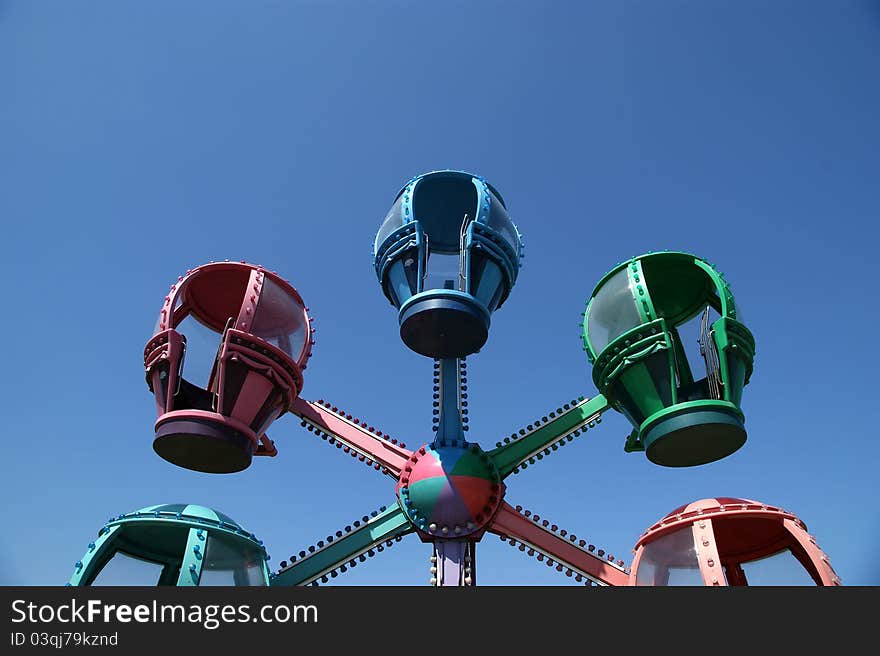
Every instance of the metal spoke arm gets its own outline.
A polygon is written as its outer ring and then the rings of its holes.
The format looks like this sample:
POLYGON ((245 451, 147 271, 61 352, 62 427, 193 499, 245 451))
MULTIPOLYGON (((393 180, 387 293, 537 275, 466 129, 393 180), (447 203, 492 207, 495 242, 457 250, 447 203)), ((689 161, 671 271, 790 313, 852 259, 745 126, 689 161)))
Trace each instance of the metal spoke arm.
POLYGON ((412 526, 396 503, 392 507, 385 509, 371 517, 364 517, 363 522, 356 521, 353 526, 346 526, 344 531, 337 531, 335 538, 331 536, 301 552, 299 557, 289 564, 283 563, 281 569, 270 578, 270 586, 293 586, 324 582, 371 556, 377 551, 382 551, 385 547, 384 543, 391 542, 412 531, 412 526))
POLYGON ((294 402, 289 411, 300 418, 303 426, 355 457, 396 479, 412 454, 403 444, 336 407, 323 401, 312 402, 297 398, 294 402))
POLYGON ((534 458, 540 459, 547 454, 601 420, 601 414, 609 409, 610 405, 603 395, 599 395, 591 399, 581 399, 567 404, 507 438, 502 442, 497 443, 497 448, 489 452, 503 478, 534 462, 534 458))
POLYGON ((464 433, 467 429, 467 406, 466 363, 464 359, 449 359, 434 360, 434 423, 433 427, 435 431, 434 446, 438 447, 454 441, 464 440, 464 433))
POLYGON ((522 512, 505 503, 497 513, 489 530, 507 541, 541 560, 546 560, 547 564, 579 580, 583 578, 601 585, 624 586, 628 581, 628 575, 620 562, 613 562, 613 556, 605 556, 602 550, 594 553, 595 547, 571 535, 528 511, 522 512))

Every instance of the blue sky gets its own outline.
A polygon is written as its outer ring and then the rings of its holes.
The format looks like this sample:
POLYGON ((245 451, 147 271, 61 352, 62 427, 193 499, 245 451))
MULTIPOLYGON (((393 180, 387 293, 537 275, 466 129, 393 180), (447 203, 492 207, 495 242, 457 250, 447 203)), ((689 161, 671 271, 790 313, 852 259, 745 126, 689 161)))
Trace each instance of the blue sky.
MULTIPOLYGON (((178 469, 151 451, 154 405, 143 378, 142 353, 168 286, 187 269, 212 260, 243 259, 278 270, 297 287, 316 316, 317 342, 302 396, 327 399, 413 446, 431 439, 431 362, 407 350, 399 340, 396 313, 381 293, 370 260, 370 244, 399 187, 413 175, 443 167, 481 174, 501 191, 526 243, 525 265, 510 298, 495 315, 487 346, 469 361, 471 437, 487 446, 575 396, 595 394, 576 323, 595 282, 618 261, 649 250, 689 250, 715 263, 726 275, 758 344, 754 376, 743 397, 749 438, 743 449, 723 461, 687 470, 664 469, 622 449, 628 427, 622 417, 607 415, 600 428, 509 480, 508 501, 531 509, 627 561, 640 532, 675 506, 709 496, 741 496, 785 507, 802 516, 846 584, 878 584, 877 429, 874 265, 880 208, 880 3, 863 1, 402 2, 389 0, 308 2, 0 0, 0 202, 7 316, 0 387, 6 446, 1 479, 5 533, 0 545, 0 584, 62 584, 106 518, 152 504, 184 502, 209 505, 233 517, 266 542, 274 564, 394 498, 392 482, 322 443, 287 416, 268 431, 281 452, 237 475, 215 476, 178 469)), ((336 580, 341 584, 428 584, 429 548, 412 537, 336 580)), ((478 549, 482 584, 567 584, 571 581, 488 535, 478 549)))

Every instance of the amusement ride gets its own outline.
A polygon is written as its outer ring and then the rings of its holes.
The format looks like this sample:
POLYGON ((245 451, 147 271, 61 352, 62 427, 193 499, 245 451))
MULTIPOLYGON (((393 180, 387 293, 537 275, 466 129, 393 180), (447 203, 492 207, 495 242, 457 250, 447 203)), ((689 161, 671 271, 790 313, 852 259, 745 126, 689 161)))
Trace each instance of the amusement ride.
POLYGON ((507 499, 510 476, 532 466, 599 424, 608 410, 622 414, 633 427, 623 450, 643 453, 651 462, 664 467, 695 467, 727 457, 747 442, 741 395, 753 372, 755 341, 723 276, 708 260, 683 252, 651 252, 616 264, 596 285, 583 312, 582 339, 598 394, 574 398, 489 446, 469 439, 467 361, 487 342, 492 314, 505 303, 519 275, 524 245, 500 192, 481 177, 448 169, 413 177, 398 193, 374 240, 373 263, 383 293, 398 312, 401 339, 410 350, 433 361, 433 439, 412 449, 329 401, 302 399, 303 377, 315 342, 313 320, 297 290, 277 273, 246 262, 215 262, 191 269, 170 286, 144 354, 144 376, 157 405, 153 451, 173 465, 200 472, 233 474, 250 466, 254 456, 275 456, 279 450, 265 432, 284 413, 296 414, 305 430, 392 480, 388 503, 287 558, 272 572, 264 543, 225 514, 202 506, 182 504, 154 505, 108 519, 75 568, 68 585, 321 585, 410 535, 432 546, 430 583, 438 587, 477 585, 477 544, 489 533, 584 585, 675 585, 738 586, 785 582, 827 586, 841 584, 828 559, 796 514, 755 500, 721 497, 695 501, 677 508, 648 528, 639 538, 629 564, 507 499), (203 368, 187 350, 188 331, 211 331, 217 348, 203 368), (684 346, 686 327, 697 327, 700 358, 694 358, 684 346), (768 560, 782 579, 767 580, 768 560))

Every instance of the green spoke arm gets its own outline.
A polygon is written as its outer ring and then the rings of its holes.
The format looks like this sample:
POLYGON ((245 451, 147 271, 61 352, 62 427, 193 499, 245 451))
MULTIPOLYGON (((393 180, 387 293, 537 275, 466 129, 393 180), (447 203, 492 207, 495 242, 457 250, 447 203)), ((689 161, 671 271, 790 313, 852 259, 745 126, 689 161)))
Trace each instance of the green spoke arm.
POLYGON ((270 586, 286 586, 307 585, 328 576, 347 569, 346 565, 353 566, 351 562, 377 547, 382 550, 382 543, 396 538, 412 531, 414 528, 396 503, 389 508, 370 518, 358 527, 351 529, 340 537, 326 543, 322 542, 302 559, 294 561, 271 577, 270 586))
POLYGON ((567 404, 511 436, 489 453, 503 478, 514 472, 526 463, 536 457, 541 458, 551 448, 555 450, 557 443, 563 443, 566 438, 571 438, 587 428, 592 423, 600 421, 600 415, 611 407, 605 397, 600 394, 590 399, 583 399, 567 404))

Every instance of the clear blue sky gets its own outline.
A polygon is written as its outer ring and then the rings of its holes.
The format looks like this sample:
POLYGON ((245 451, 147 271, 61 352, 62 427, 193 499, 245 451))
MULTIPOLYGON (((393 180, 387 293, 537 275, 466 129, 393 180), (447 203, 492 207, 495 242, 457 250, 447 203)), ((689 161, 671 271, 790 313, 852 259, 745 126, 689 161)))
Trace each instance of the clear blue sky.
MULTIPOLYGON (((177 469, 151 452, 154 403, 144 381, 141 354, 169 285, 187 269, 211 260, 244 259, 278 270, 296 285, 316 316, 317 342, 302 395, 330 400, 413 446, 431 438, 431 362, 408 351, 399 340, 396 313, 379 290, 370 261, 370 243, 398 188, 414 174, 454 167, 481 174, 501 191, 526 243, 525 266, 507 304, 495 314, 488 345, 470 361, 471 437, 487 446, 575 396, 595 394, 576 323, 595 282, 618 261, 649 250, 688 250, 715 262, 726 274, 758 343, 755 374, 743 397, 750 440, 727 460, 688 470, 664 469, 622 449, 628 426, 619 415, 509 481, 508 501, 524 505, 629 562, 632 545, 645 528, 677 505, 709 496, 742 496, 785 507, 802 516, 846 584, 879 584, 877 478, 877 292, 874 267, 880 200, 880 4, 866 1, 476 2, 328 1, 84 1, 0 0, 0 197, 6 312, 0 392, 3 418, 1 584, 62 584, 107 517, 157 503, 195 502, 225 511, 266 542, 274 564, 392 499, 392 482, 321 442, 288 416, 269 431, 281 453, 237 475, 215 476, 177 469)), ((430 548, 412 537, 337 580, 341 584, 427 584, 430 548)), ((567 584, 571 581, 488 535, 479 547, 479 577, 483 584, 567 584)))

